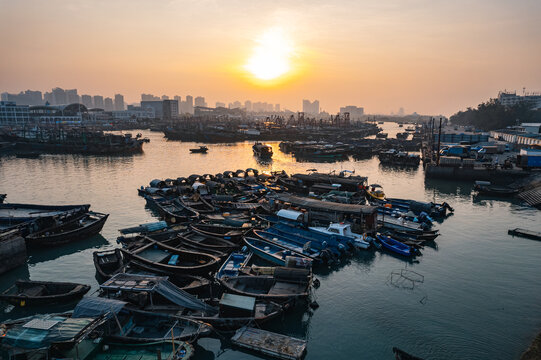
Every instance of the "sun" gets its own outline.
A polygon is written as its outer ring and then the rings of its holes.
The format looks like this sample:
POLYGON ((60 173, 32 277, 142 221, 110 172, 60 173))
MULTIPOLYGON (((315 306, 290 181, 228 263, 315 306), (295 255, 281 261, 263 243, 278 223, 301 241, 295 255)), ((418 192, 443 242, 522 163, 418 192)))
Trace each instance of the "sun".
POLYGON ((293 55, 293 44, 282 28, 277 27, 266 30, 256 41, 257 45, 253 51, 252 55, 243 67, 256 78, 262 80, 274 80, 288 73, 291 69, 290 59, 293 55))

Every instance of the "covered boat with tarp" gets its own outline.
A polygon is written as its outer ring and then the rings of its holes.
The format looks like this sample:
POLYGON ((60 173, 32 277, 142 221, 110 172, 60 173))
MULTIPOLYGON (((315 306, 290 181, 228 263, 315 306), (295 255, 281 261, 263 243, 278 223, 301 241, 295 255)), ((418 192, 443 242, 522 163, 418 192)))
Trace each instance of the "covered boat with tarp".
POLYGON ((93 346, 95 340, 101 338, 100 326, 108 320, 105 316, 83 316, 75 317, 68 314, 47 314, 45 315, 37 315, 4 323, 0 327, 0 358, 5 359, 60 359, 77 358, 77 354, 81 354, 88 349, 88 345, 93 346))
POLYGON ((40 218, 89 212, 90 205, 87 204, 83 205, 43 205, 31 204, 9 203, 2 203, 0 206, 0 224, 15 224, 35 220, 40 218))
POLYGON ((142 311, 136 310, 128 306, 127 302, 119 300, 96 297, 87 297, 80 301, 73 313, 73 318, 106 316, 109 320, 104 328, 105 337, 107 341, 111 342, 127 344, 150 343, 152 342, 182 340, 183 341, 195 341, 200 335, 208 335, 210 332, 210 327, 201 322, 188 319, 167 314, 142 311))

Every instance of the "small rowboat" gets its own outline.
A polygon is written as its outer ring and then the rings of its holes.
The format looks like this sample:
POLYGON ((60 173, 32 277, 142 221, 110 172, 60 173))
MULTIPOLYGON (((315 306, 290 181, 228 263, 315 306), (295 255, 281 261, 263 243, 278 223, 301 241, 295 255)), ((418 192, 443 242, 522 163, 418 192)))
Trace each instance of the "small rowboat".
POLYGON ((409 257, 415 256, 415 252, 413 248, 398 241, 391 238, 392 237, 381 235, 377 235, 376 237, 383 247, 393 252, 404 256, 409 257))
POLYGON ((76 283, 41 281, 28 281, 18 280, 14 285, 9 288, 0 295, 0 300, 5 301, 17 306, 32 306, 58 304, 62 304, 77 300, 79 299, 90 290, 90 286, 76 283))

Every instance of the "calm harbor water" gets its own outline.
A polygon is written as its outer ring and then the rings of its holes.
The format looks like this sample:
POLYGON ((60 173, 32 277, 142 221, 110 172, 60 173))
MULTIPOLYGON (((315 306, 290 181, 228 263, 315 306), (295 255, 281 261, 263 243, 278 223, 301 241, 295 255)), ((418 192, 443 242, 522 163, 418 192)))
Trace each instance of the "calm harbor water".
MULTIPOLYGON (((450 203, 456 213, 437 226, 442 234, 431 247, 426 247, 417 262, 408 262, 385 253, 371 251, 363 252, 335 267, 317 272, 322 286, 314 292, 320 306, 317 310, 298 309, 266 325, 271 330, 308 339, 308 359, 393 359, 392 347, 396 346, 425 359, 517 359, 541 328, 541 242, 507 236, 507 228, 518 227, 541 231, 541 212, 516 201, 505 201, 471 196, 471 183, 425 180, 422 168, 412 170, 381 166, 376 158, 335 163, 296 162, 294 158, 279 151, 277 143, 272 143, 275 154, 271 163, 261 164, 253 157, 250 143, 209 145, 209 154, 190 154, 188 150, 197 144, 166 141, 159 132, 143 132, 151 141, 142 155, 126 157, 87 157, 75 155, 43 155, 40 159, 0 158, 0 193, 8 193, 8 202, 59 204, 91 203, 93 210, 111 214, 100 236, 77 244, 30 253, 28 265, 1 276, 0 291, 18 279, 73 281, 91 284, 94 292, 97 286, 91 252, 115 247, 119 228, 157 220, 145 205, 145 200, 137 195, 137 188, 155 178, 173 178, 193 174, 214 173, 251 167, 266 170, 286 170, 289 174, 315 168, 322 172, 346 169, 368 177, 370 182, 382 185, 388 196, 450 203), (425 277, 411 289, 407 280, 399 281, 391 273, 407 268, 425 277)), ((230 349, 217 339, 199 339, 195 359, 251 359, 257 356, 230 349)), ((28 315, 25 311, 2 309, 0 320, 28 315)), ((384 127, 391 137, 403 128, 387 123, 384 127)))

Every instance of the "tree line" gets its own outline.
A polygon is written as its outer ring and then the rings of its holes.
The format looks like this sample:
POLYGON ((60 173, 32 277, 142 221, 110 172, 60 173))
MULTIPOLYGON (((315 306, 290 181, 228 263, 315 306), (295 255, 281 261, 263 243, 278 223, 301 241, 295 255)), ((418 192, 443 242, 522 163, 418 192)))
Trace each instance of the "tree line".
POLYGON ((484 131, 499 129, 520 124, 520 123, 541 122, 541 110, 532 110, 530 104, 524 103, 520 103, 513 106, 502 106, 497 99, 490 99, 489 101, 479 104, 476 109, 470 107, 465 111, 460 111, 450 117, 451 123, 455 125, 471 126, 484 131))

